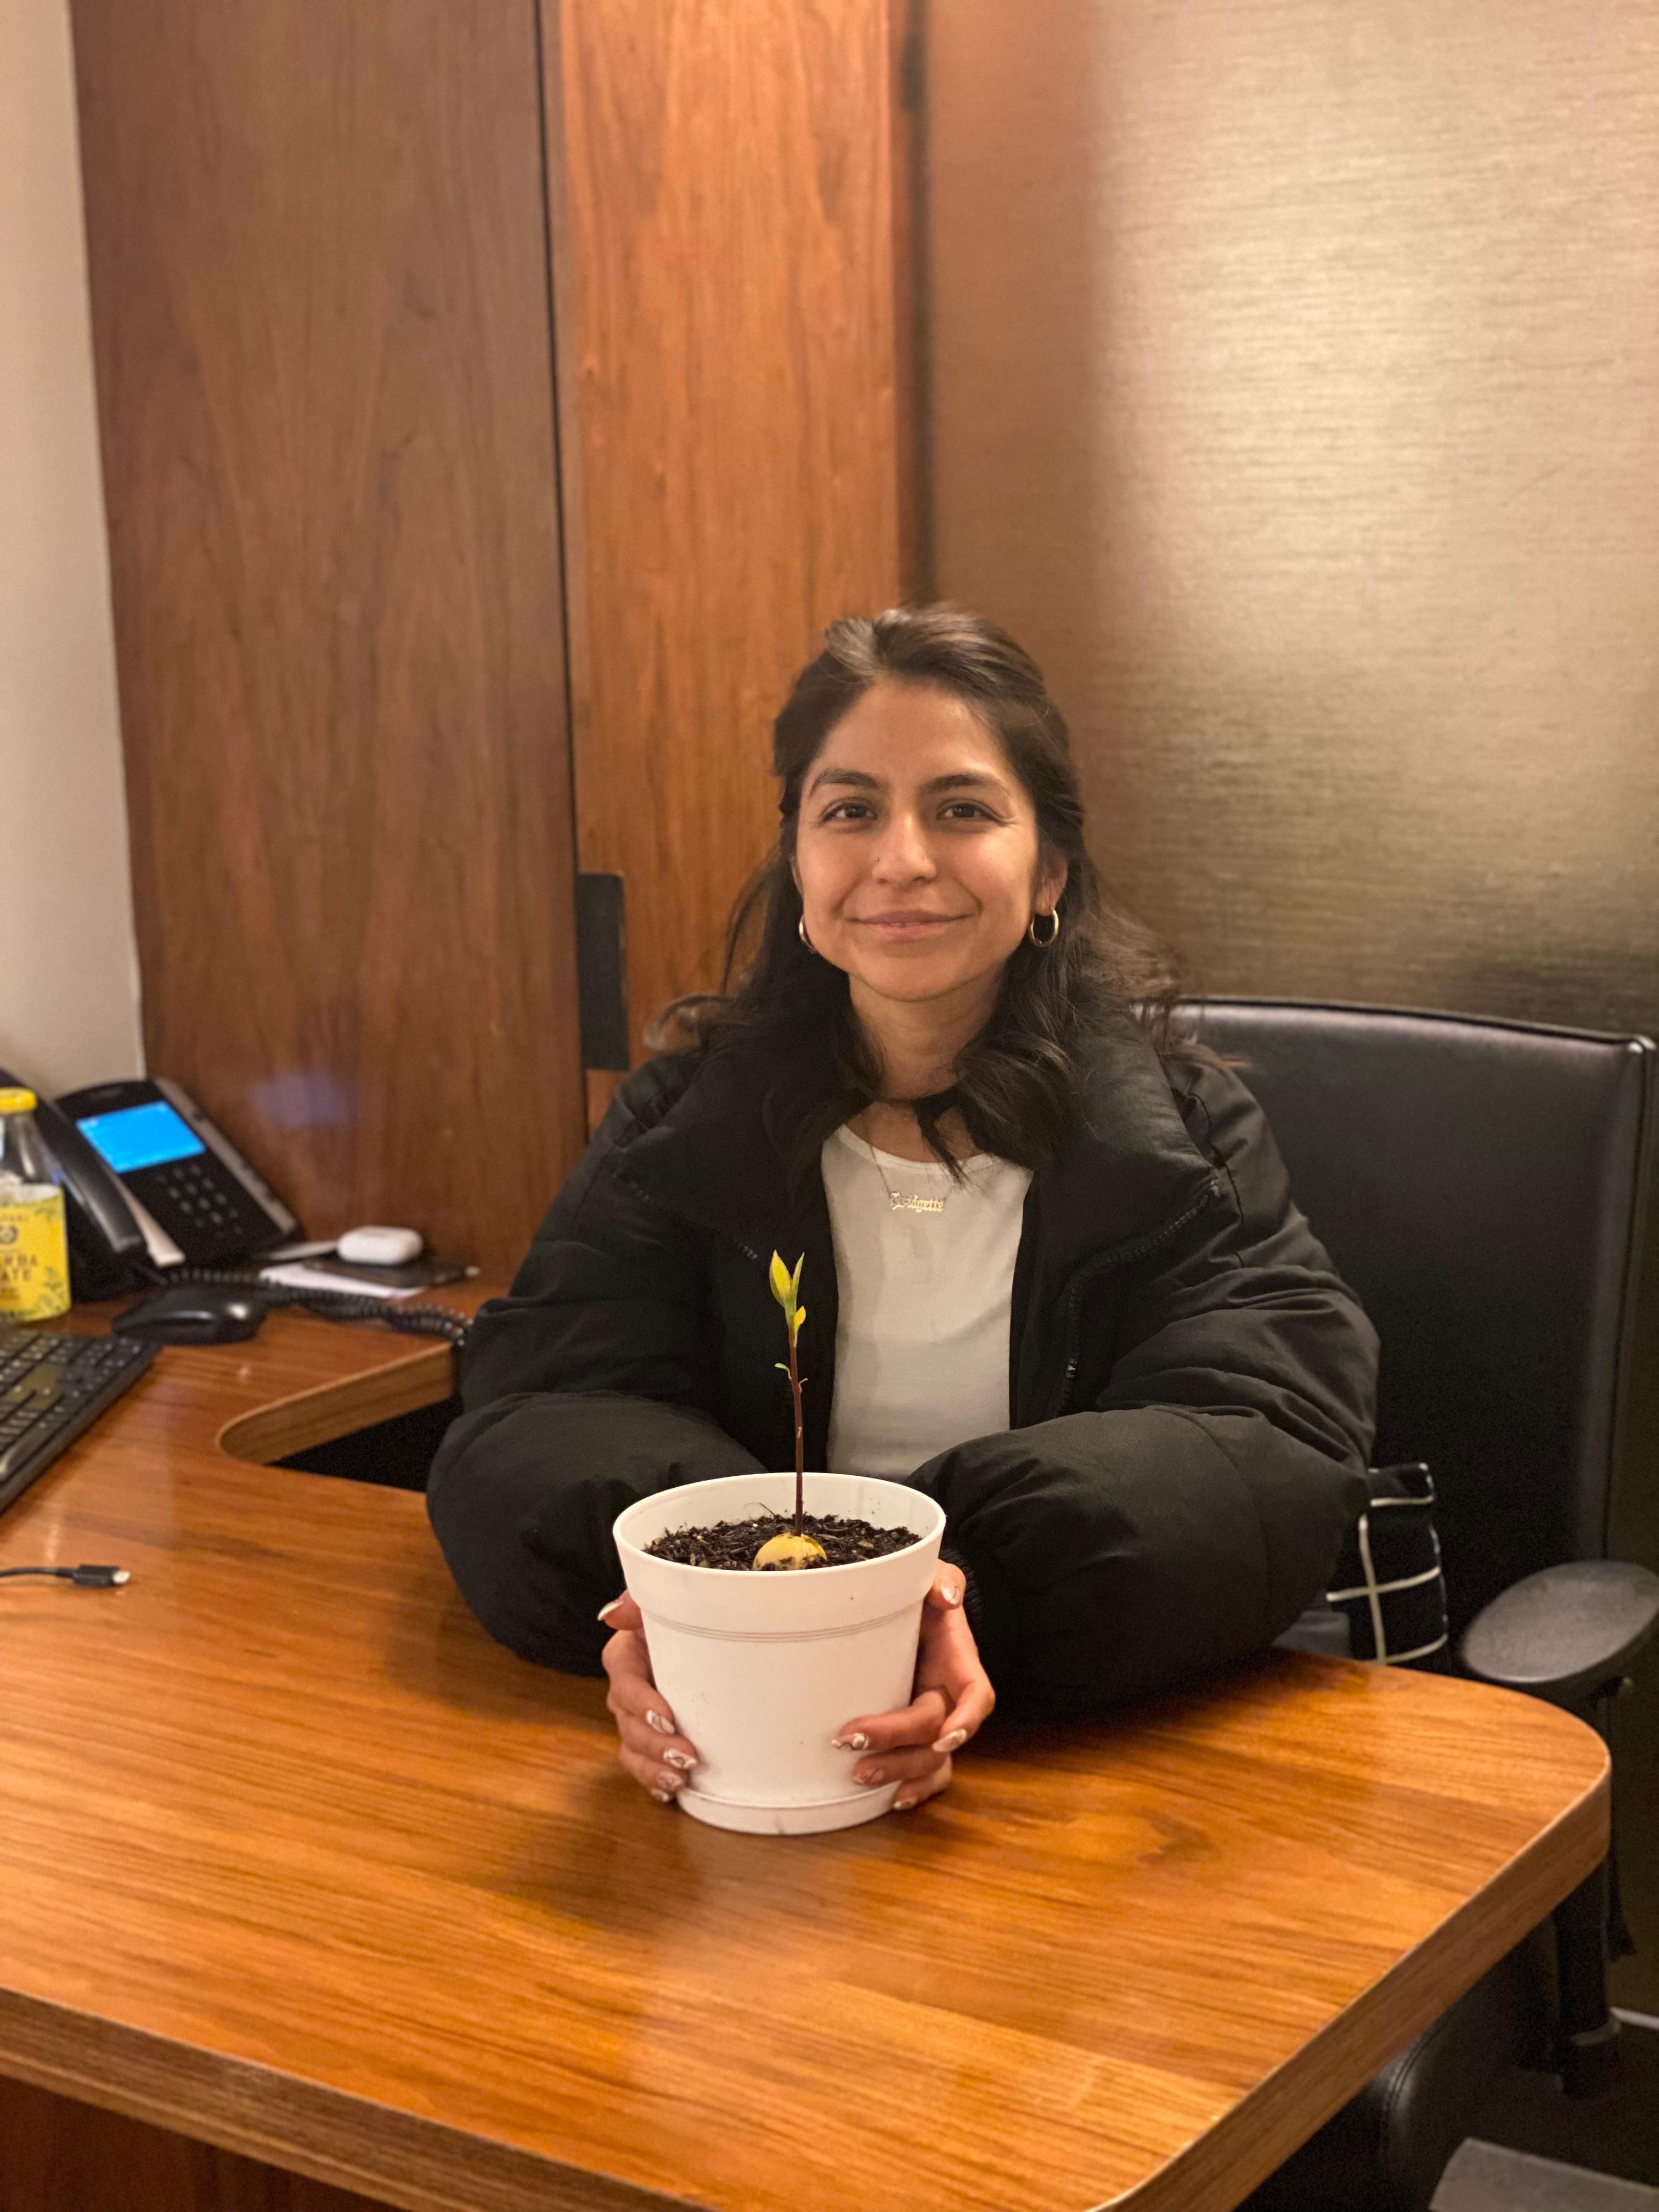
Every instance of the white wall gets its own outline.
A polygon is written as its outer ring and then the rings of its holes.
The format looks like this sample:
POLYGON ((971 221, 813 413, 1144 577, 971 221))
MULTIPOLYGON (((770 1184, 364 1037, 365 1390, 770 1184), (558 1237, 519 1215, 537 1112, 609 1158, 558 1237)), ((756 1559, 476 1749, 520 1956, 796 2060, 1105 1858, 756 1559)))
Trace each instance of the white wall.
POLYGON ((67 0, 0 0, 0 1062, 49 1092, 143 1068, 110 595, 99 457, 67 0))

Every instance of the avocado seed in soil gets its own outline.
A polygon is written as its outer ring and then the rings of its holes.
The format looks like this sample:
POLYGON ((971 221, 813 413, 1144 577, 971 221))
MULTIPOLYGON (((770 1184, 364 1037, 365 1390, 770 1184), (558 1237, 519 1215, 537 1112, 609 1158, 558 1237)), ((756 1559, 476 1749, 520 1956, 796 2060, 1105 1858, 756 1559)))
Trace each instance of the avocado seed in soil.
POLYGON ((666 1531, 645 1547, 651 1555, 680 1564, 735 1571, 779 1571, 844 1565, 896 1553, 919 1540, 913 1529, 876 1527, 863 1520, 805 1515, 802 1535, 793 1533, 793 1516, 763 1510, 743 1519, 666 1531))

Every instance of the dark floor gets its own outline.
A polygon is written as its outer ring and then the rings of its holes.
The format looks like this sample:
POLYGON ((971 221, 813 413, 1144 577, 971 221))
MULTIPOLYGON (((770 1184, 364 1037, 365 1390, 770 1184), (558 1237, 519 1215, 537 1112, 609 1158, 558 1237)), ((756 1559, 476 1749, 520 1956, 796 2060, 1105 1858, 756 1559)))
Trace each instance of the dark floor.
POLYGON ((1659 2189, 1606 2177, 1560 2163, 1473 2140, 1462 2148, 1449 2167, 1434 2197, 1432 2212, 1659 2212, 1659 2189))

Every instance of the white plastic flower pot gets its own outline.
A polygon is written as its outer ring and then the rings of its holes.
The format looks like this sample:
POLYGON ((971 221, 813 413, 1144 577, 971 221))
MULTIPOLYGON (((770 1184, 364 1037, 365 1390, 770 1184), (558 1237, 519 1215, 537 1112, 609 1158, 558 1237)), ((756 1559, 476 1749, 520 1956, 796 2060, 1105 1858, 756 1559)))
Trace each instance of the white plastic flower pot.
POLYGON ((793 1515, 795 1476, 768 1472, 695 1483, 654 1494, 623 1511, 613 1528, 628 1588, 642 1613, 655 1682, 701 1762, 677 1801, 693 1817, 722 1827, 775 1834, 817 1832, 860 1824, 889 1810, 898 1785, 863 1789, 851 1779, 859 1754, 833 1747, 832 1738, 853 1717, 902 1708, 910 1701, 923 1601, 931 1583, 945 1524, 942 1509, 924 1493, 875 1478, 807 1473, 806 1510, 914 1530, 917 1540, 902 1552, 841 1566, 750 1573, 690 1566, 651 1556, 644 1547, 668 1530, 745 1517, 762 1506, 793 1515))

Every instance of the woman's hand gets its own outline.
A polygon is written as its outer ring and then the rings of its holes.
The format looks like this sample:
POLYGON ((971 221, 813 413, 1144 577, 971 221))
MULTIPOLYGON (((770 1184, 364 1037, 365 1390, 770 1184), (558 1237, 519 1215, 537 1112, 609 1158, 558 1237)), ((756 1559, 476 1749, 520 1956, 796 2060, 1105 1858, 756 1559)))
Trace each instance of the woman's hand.
POLYGON ((653 1684, 641 1612, 632 1597, 625 1594, 602 1610, 599 1619, 613 1631, 601 1656, 611 1685, 606 1704, 616 1718, 621 1739, 619 1755, 623 1768, 662 1803, 671 1803, 698 1762, 695 1747, 677 1732, 673 1716, 653 1684))
MULTIPOLYGON (((962 1608, 963 1583, 960 1569, 942 1565, 937 1568, 923 1610, 913 1702, 899 1711, 857 1718, 847 1723, 834 1741, 839 1747, 866 1753, 854 1770, 855 1780, 871 1786, 899 1782, 895 1810, 908 1810, 949 1785, 954 1753, 973 1735, 995 1705, 994 1694, 962 1608)), ((601 1656, 611 1685, 606 1704, 617 1722, 620 1764, 661 1803, 672 1802, 698 1762, 695 1747, 676 1729, 674 1717, 653 1683, 641 1616, 634 1600, 624 1593, 599 1615, 612 1632, 601 1656)))
POLYGON ((953 1754, 974 1735, 993 1710, 996 1698, 962 1607, 964 1583, 960 1568, 939 1565, 924 1606, 913 1702, 899 1712, 858 1717, 846 1724, 834 1741, 837 1746, 866 1753, 854 1771, 856 1782, 871 1785, 899 1783, 893 1809, 906 1812, 947 1787, 951 1778, 953 1754))

